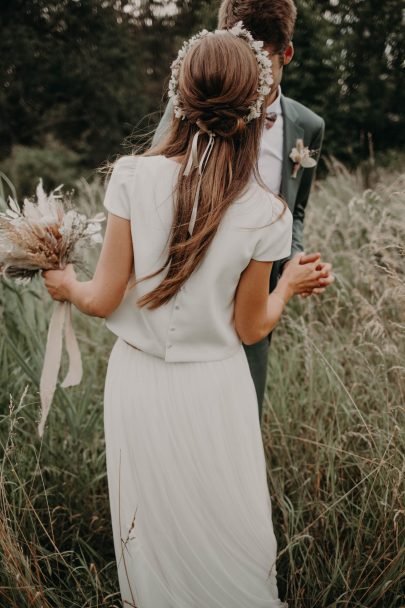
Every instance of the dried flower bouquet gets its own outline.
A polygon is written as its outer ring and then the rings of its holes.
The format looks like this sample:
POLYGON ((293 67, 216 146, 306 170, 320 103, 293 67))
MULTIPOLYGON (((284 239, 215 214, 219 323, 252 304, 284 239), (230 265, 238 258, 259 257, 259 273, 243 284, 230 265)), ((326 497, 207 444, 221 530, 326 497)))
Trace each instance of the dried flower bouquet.
MULTIPOLYGON (((18 284, 26 284, 43 270, 64 268, 68 263, 82 265, 82 254, 85 249, 104 240, 101 234, 101 224, 105 219, 104 213, 99 213, 90 219, 76 210, 73 206, 70 194, 63 193, 60 186, 46 196, 40 179, 36 192, 37 201, 25 198, 22 209, 10 196, 6 212, 0 212, 0 274, 5 280, 12 279, 18 284)), ((61 386, 66 387, 79 384, 82 376, 82 365, 80 353, 73 329, 71 315, 71 302, 55 301, 54 308, 48 331, 46 349, 40 383, 41 417, 38 427, 38 432, 41 437, 56 386, 62 353, 63 327, 65 328, 65 339, 69 360, 69 369, 66 377, 61 386)))

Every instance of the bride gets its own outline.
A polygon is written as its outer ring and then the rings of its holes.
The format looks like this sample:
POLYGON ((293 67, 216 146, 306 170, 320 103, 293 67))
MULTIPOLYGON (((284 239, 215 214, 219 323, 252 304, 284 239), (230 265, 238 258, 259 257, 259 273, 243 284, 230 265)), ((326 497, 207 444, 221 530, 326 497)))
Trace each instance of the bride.
POLYGON ((270 59, 240 23, 233 30, 200 33, 183 46, 173 66, 169 90, 175 106, 171 128, 164 142, 141 156, 124 156, 115 163, 103 203, 109 212, 104 242, 93 279, 84 283, 77 280, 73 267, 43 272, 46 286, 53 299, 71 301, 82 313, 105 318, 107 327, 117 336, 109 358, 104 391, 104 423, 109 494, 113 535, 123 607, 145 608, 274 608, 284 606, 278 595, 275 566, 277 551, 257 408, 257 397, 242 344, 254 343, 270 333, 279 320, 290 297, 316 284, 321 274, 314 264, 300 265, 297 256, 283 274, 275 290, 269 295, 268 288, 272 262, 290 255, 293 217, 284 202, 268 191, 257 174, 258 149, 265 118, 264 110, 272 81, 270 59))

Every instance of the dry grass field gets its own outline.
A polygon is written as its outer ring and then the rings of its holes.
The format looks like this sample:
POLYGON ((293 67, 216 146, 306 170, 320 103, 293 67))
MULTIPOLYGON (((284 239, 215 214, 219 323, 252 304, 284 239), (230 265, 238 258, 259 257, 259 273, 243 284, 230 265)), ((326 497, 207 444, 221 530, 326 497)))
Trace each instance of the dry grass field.
MULTIPOLYGON (((405 605, 403 597, 405 561, 404 536, 405 267, 405 174, 395 167, 374 170, 366 190, 361 172, 350 173, 336 163, 326 179, 318 182, 311 201, 306 224, 307 250, 321 250, 325 259, 334 263, 336 282, 323 297, 292 301, 273 338, 263 428, 275 529, 279 544, 278 574, 281 597, 289 602, 290 608, 399 608, 405 605)), ((39 413, 39 380, 52 302, 39 279, 20 288, 1 281, 0 286, 0 538, 0 606, 7 608, 88 608, 120 606, 109 514, 103 433, 103 383, 108 358, 115 337, 106 330, 102 319, 88 318, 74 310, 74 322, 84 361, 84 377, 80 386, 64 390, 58 387, 42 443, 35 434, 39 413)), ((101 210, 103 190, 98 181, 90 185, 83 181, 77 187, 78 204, 86 211, 101 210)), ((93 252, 87 263, 91 272, 98 254, 93 252)))

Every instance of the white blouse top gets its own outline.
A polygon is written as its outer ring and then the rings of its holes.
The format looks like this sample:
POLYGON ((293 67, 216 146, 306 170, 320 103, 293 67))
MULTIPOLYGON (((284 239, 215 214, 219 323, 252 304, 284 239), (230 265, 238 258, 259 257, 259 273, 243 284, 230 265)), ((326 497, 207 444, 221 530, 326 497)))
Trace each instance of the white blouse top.
MULTIPOLYGON (((167 302, 154 310, 137 306, 136 300, 159 284, 167 270, 126 290, 120 305, 105 320, 106 325, 112 332, 137 348, 170 362, 206 361, 224 359, 234 354, 240 347, 241 343, 234 326, 234 298, 240 276, 251 260, 273 261, 290 256, 292 236, 292 216, 288 208, 278 220, 283 208, 282 203, 252 179, 243 194, 229 206, 201 263, 184 284, 178 293, 167 302)), ((165 263, 169 236, 173 215, 173 191, 180 166, 176 161, 158 155, 149 157, 124 156, 116 162, 107 187, 104 204, 108 211, 130 221, 134 256, 134 274, 139 278, 155 271, 165 263)), ((131 275, 129 285, 134 281, 131 275)))

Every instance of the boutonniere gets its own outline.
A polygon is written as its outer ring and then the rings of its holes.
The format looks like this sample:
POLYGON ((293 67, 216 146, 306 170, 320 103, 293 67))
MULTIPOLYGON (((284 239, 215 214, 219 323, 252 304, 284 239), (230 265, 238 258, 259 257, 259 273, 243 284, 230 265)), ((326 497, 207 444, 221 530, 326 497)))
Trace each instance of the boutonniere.
POLYGON ((316 166, 317 162, 313 157, 317 154, 317 150, 311 150, 307 147, 305 147, 303 139, 297 139, 295 146, 290 153, 289 157, 294 163, 293 169, 291 177, 295 179, 297 176, 300 167, 307 168, 312 168, 316 166))

